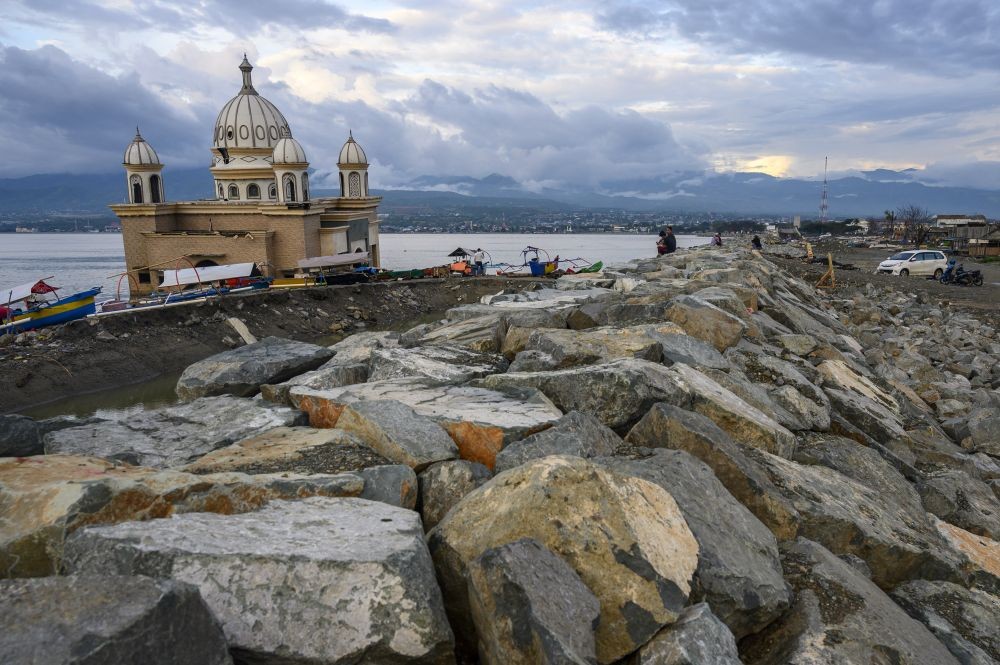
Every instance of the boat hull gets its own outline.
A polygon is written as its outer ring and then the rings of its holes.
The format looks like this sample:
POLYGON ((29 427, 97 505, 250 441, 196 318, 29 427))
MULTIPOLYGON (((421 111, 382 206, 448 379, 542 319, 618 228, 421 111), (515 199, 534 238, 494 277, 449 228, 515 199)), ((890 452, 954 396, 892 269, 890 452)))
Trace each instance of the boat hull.
POLYGON ((18 333, 49 326, 61 324, 88 316, 96 311, 94 297, 101 292, 101 288, 96 288, 74 294, 49 305, 43 306, 30 310, 23 315, 9 323, 0 326, 0 334, 18 333))

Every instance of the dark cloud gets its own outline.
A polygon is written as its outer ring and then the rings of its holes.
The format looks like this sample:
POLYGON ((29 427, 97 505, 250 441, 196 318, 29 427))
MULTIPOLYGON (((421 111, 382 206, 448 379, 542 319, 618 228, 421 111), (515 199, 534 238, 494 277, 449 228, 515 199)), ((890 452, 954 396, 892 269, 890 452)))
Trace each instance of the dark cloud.
POLYGON ((9 176, 45 172, 106 172, 121 162, 121 154, 132 137, 136 124, 141 124, 144 135, 163 156, 188 157, 196 146, 204 149, 199 140, 210 130, 211 117, 203 113, 199 117, 185 117, 145 88, 135 73, 114 77, 71 59, 66 53, 50 45, 32 51, 0 46, 0 118, 0 145, 5 158, 0 164, 0 174, 9 176))
POLYGON ((598 14, 598 25, 618 33, 653 39, 674 36, 694 40, 710 48, 731 52, 761 54, 776 53, 796 53, 826 60, 871 64, 884 64, 910 69, 991 69, 1000 65, 1000 44, 995 37, 1000 31, 1000 10, 994 0, 883 0, 851 3, 838 0, 668 0, 664 2, 621 2, 598 14))

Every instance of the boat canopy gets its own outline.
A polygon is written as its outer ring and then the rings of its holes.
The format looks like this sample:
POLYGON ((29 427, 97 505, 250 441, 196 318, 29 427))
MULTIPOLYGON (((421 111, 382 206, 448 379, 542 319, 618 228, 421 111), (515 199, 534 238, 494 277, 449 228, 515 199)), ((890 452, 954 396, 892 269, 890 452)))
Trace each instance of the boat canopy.
POLYGON ((160 285, 162 287, 182 286, 201 283, 209 283, 231 279, 260 276, 260 271, 255 263, 242 263, 216 266, 207 266, 199 268, 190 268, 178 270, 165 270, 163 279, 160 285))
POLYGON ((459 247, 446 256, 453 257, 471 256, 477 251, 475 250, 467 249, 462 247, 459 247))
POLYGON ((299 267, 304 269, 342 266, 369 262, 369 252, 355 252, 351 253, 314 257, 302 259, 297 262, 299 267))
POLYGON ((24 284, 0 291, 0 304, 4 305, 22 301, 34 294, 54 293, 59 287, 54 287, 43 281, 52 277, 48 277, 37 281, 24 284))

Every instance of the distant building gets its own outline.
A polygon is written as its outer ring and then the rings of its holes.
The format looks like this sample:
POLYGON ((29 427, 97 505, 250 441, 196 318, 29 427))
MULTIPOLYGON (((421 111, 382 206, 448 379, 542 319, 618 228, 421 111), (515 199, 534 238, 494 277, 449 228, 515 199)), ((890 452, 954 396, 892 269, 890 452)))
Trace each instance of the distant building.
POLYGON ((968 247, 969 255, 978 257, 991 256, 1000 256, 1000 224, 993 227, 989 233, 983 237, 979 238, 970 239, 968 247))
POLYGON ((167 203, 163 167, 154 149, 138 132, 123 154, 128 202, 110 206, 121 221, 127 268, 135 278, 130 280, 134 296, 150 292, 158 285, 161 270, 187 266, 176 262, 180 256, 198 267, 233 263, 256 262, 266 276, 293 276, 301 259, 348 253, 369 253, 371 265, 379 265, 378 204, 382 198, 369 195, 367 157, 351 134, 338 155, 340 197, 318 198, 311 197, 307 156, 280 111, 254 89, 251 78, 252 67, 245 56, 240 66, 243 87, 221 110, 214 126, 211 173, 214 180, 215 199, 167 203))
POLYGON ((948 234, 944 239, 950 246, 953 251, 960 252, 968 252, 970 248, 970 240, 975 240, 985 238, 989 231, 988 221, 985 215, 947 215, 936 215, 934 219, 936 226, 948 229, 948 234))

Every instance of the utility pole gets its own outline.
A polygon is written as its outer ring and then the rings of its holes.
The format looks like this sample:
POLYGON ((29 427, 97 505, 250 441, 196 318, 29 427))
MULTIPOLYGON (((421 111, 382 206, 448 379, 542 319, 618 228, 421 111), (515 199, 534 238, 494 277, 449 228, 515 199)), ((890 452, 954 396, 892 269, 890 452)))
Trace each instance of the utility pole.
POLYGON ((828 211, 828 186, 827 179, 828 157, 825 157, 824 164, 824 176, 820 207, 820 223, 824 225, 827 221, 828 211))

